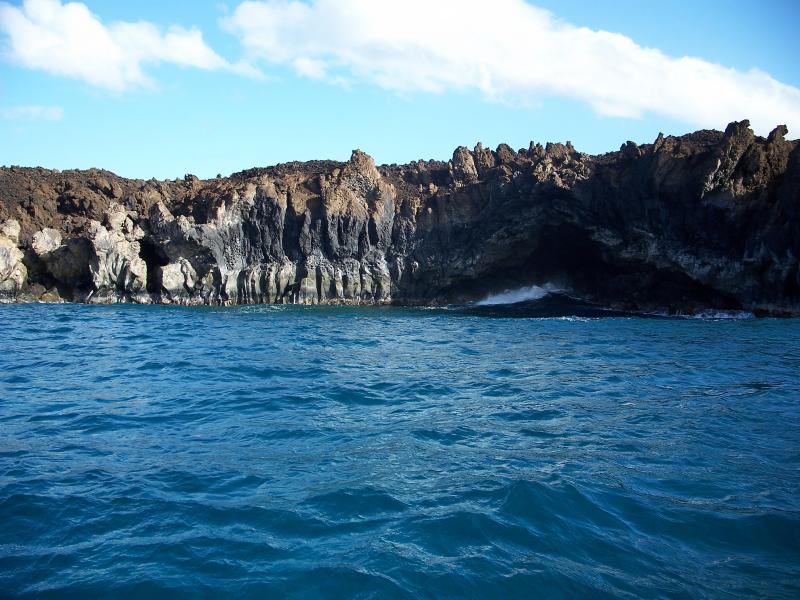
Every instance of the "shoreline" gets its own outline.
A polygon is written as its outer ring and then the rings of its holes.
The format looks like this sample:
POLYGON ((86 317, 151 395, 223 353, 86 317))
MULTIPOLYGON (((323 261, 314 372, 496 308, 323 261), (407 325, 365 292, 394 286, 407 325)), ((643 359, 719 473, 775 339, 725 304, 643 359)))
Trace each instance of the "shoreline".
POLYGON ((243 171, 224 178, 203 181, 190 174, 176 181, 128 180, 103 170, 53 172, 42 169, 0 168, 0 295, 29 300, 219 305, 228 304, 464 304, 537 282, 569 290, 586 301, 624 310, 695 313, 705 310, 746 310, 765 315, 800 315, 800 143, 786 139, 787 127, 779 126, 766 138, 754 136, 748 121, 732 122, 724 132, 704 130, 678 137, 660 135, 652 144, 624 143, 619 151, 594 156, 579 152, 569 143, 535 143, 516 151, 502 143, 497 149, 458 147, 450 160, 379 166, 365 153, 356 149, 348 162, 314 161, 243 171))
MULTIPOLYGON (((233 309, 246 307, 322 309, 331 308, 374 309, 389 308, 430 310, 453 310, 468 311, 477 315, 516 310, 536 309, 536 302, 505 303, 485 305, 477 302, 461 303, 412 303, 388 301, 384 302, 354 302, 340 301, 316 303, 238 303, 234 302, 204 303, 192 303, 118 300, 110 299, 102 301, 44 300, 35 298, 19 299, 0 298, 0 305, 30 305, 35 304, 50 305, 95 306, 157 306, 195 309, 233 309)), ((741 308, 697 307, 689 310, 654 308, 637 309, 621 306, 611 306, 585 302, 584 306, 597 313, 589 318, 605 318, 624 317, 670 319, 723 320, 772 319, 789 319, 800 318, 800 312, 788 312, 783 310, 758 308, 752 309, 741 308)), ((568 306, 563 309, 563 316, 572 316, 583 317, 579 311, 571 313, 568 306)))

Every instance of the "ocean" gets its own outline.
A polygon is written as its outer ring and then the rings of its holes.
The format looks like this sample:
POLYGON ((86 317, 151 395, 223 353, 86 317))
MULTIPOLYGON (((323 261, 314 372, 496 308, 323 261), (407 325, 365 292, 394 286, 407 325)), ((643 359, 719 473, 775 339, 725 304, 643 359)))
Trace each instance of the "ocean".
POLYGON ((25 304, 0 305, 0 596, 78 598, 288 597, 293 598, 800 598, 800 320, 754 319, 741 314, 711 314, 706 318, 649 318, 564 305, 556 293, 517 304, 441 308, 253 306, 205 308, 25 304))

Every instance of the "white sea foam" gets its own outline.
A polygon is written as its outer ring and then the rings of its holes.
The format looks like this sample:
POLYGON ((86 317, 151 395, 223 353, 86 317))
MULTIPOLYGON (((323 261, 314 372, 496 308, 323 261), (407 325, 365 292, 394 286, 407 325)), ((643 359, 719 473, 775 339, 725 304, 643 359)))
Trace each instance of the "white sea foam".
POLYGON ((716 310, 710 309, 708 310, 704 310, 690 316, 689 318, 699 319, 716 320, 728 319, 737 320, 753 319, 756 317, 752 312, 740 310, 716 310))
POLYGON ((534 285, 511 290, 506 290, 500 293, 490 295, 475 304, 482 306, 509 304, 513 304, 521 302, 541 299, 552 293, 564 291, 560 288, 552 283, 546 283, 542 286, 534 285))
POLYGON ((677 314, 659 311, 648 311, 640 313, 645 316, 649 316, 684 319, 707 320, 748 320, 756 318, 755 314, 749 311, 741 310, 728 310, 706 309, 695 313, 684 314, 679 312, 677 314))

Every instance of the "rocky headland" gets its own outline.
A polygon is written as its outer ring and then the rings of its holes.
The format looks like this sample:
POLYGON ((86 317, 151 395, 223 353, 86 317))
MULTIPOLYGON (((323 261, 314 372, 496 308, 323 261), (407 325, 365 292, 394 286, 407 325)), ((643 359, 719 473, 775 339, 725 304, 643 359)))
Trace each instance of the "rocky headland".
POLYGON ((0 168, 0 299, 7 301, 48 301, 213 304, 261 303, 432 304, 467 302, 498 291, 552 281, 586 300, 622 309, 689 313, 705 309, 745 309, 761 314, 800 315, 800 143, 786 139, 787 128, 779 125, 766 139, 753 134, 747 121, 731 123, 724 132, 705 130, 678 137, 660 135, 652 144, 625 143, 619 151, 593 156, 579 152, 569 143, 530 144, 526 149, 457 147, 451 160, 380 166, 358 149, 347 162, 321 161, 282 164, 203 181, 191 175, 172 181, 124 179, 104 170, 66 171, 16 167, 0 168))

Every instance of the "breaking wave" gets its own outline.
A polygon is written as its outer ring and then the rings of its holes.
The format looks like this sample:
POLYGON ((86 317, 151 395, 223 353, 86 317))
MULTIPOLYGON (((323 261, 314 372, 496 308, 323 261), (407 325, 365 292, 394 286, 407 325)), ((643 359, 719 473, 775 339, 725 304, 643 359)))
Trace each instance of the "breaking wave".
POLYGON ((753 312, 742 310, 720 310, 708 309, 689 316, 687 318, 713 320, 723 320, 727 319, 736 320, 743 320, 754 319, 755 317, 753 312))
POLYGON ((513 304, 541 299, 553 293, 563 292, 563 289, 551 283, 545 283, 543 286, 533 285, 512 290, 506 290, 500 293, 492 294, 474 304, 478 306, 488 306, 509 304, 513 304))

